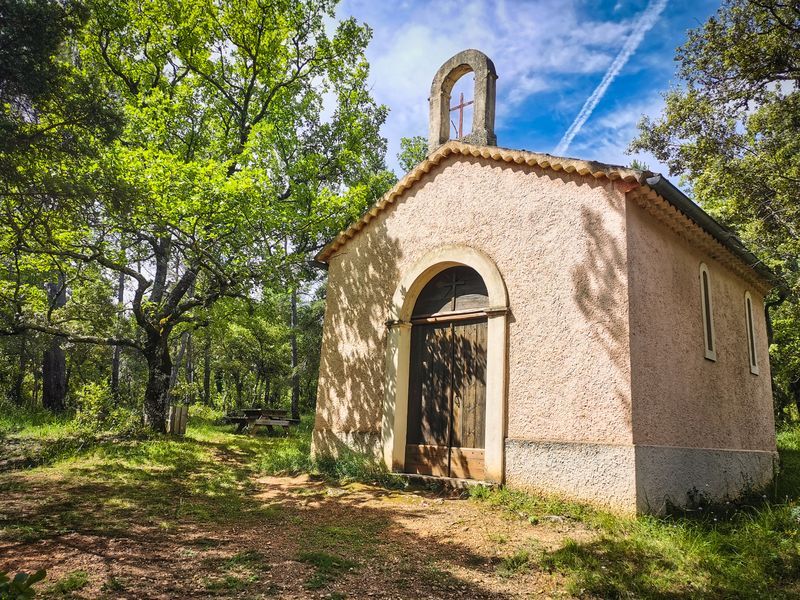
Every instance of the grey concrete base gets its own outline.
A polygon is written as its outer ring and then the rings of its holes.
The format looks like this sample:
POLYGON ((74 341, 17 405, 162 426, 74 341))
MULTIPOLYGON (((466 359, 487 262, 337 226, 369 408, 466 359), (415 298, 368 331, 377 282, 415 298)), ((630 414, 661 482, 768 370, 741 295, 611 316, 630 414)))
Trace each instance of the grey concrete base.
POLYGON ((607 507, 619 512, 662 513, 670 506, 686 507, 701 501, 724 502, 764 488, 772 481, 777 453, 765 451, 712 449, 640 445, 550 442, 506 439, 506 481, 507 485, 553 493, 607 507))
POLYGON ((313 456, 337 456, 344 449, 368 456, 379 462, 382 460, 382 453, 381 434, 376 432, 351 431, 347 432, 338 432, 327 429, 314 429, 312 436, 312 443, 311 450, 313 456))
POLYGON ((559 442, 541 442, 508 438, 506 442, 505 479, 508 485, 549 493, 555 493, 573 499, 588 502, 622 512, 633 513, 636 508, 635 459, 633 446, 559 442))
POLYGON ((663 513, 669 504, 681 507, 690 506, 700 501, 722 502, 735 499, 750 492, 762 491, 773 479, 777 453, 765 451, 713 449, 636 445, 637 506, 638 512, 663 513))

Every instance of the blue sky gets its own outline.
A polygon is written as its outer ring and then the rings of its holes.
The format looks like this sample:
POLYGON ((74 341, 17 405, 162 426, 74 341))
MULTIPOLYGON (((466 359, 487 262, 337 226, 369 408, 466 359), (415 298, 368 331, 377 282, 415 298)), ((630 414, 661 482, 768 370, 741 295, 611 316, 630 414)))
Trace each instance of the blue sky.
MULTIPOLYGON (((562 139, 605 77, 607 85, 584 110, 585 122, 573 128, 574 134, 563 155, 628 165, 634 157, 643 160, 655 171, 667 172, 651 155, 629 156, 624 150, 636 133, 636 125, 642 114, 657 116, 663 105, 661 94, 676 83, 675 49, 685 41, 687 29, 699 27, 719 6, 719 0, 497 0, 440 0, 429 2, 418 0, 344 0, 337 11, 340 17, 352 16, 371 25, 375 33, 367 53, 371 66, 372 91, 377 101, 387 105, 391 111, 383 132, 389 143, 387 164, 399 172, 396 161, 401 136, 427 135, 427 98, 432 77, 443 61, 464 48, 478 48, 494 61, 498 72, 496 132, 500 146, 552 153, 565 147, 562 139)), ((467 76, 458 83, 453 97, 462 91, 471 99, 471 76, 467 76)))

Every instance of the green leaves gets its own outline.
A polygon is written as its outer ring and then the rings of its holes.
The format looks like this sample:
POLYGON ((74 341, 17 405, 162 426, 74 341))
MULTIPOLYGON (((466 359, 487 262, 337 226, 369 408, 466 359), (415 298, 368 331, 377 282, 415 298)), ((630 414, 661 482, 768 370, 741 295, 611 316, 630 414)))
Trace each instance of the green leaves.
POLYGON ((0 600, 23 600, 35 597, 35 591, 32 586, 45 578, 46 574, 46 570, 39 570, 34 573, 30 574, 23 572, 17 573, 12 579, 5 573, 0 572, 0 600))
POLYGON ((414 136, 410 138, 401 138, 400 143, 401 150, 397 157, 401 167, 406 174, 427 157, 427 140, 422 136, 414 136))
MULTIPOLYGON (((39 40, 27 29, 0 31, 0 41, 25 34, 30 38, 28 63, 50 65, 29 77, 28 90, 4 100, 6 124, 20 135, 0 141, 0 165, 7 174, 0 189, 0 245, 4 267, 0 276, 0 326, 7 335, 33 329, 46 335, 63 334, 68 340, 123 345, 143 351, 150 369, 147 408, 151 423, 164 422, 152 409, 165 402, 164 373, 170 360, 162 354, 174 332, 202 327, 218 316, 213 304, 229 297, 252 302, 275 290, 296 288, 312 277, 307 259, 394 182, 384 168, 385 141, 379 133, 388 109, 375 103, 369 92, 369 69, 364 53, 372 31, 352 18, 335 24, 335 2, 280 0, 86 0, 86 10, 68 19, 61 3, 45 3, 50 13, 35 16, 46 39, 39 40), (43 290, 47 282, 66 281, 68 302, 54 307, 43 290), (30 106, 35 119, 12 109, 14 101, 30 106), (124 285, 124 302, 113 300, 121 277, 124 285)), ((26 74, 0 68, 0 94, 16 88, 5 83, 26 74)), ((236 333, 243 348, 253 340, 250 329, 236 333)), ((39 6, 19 0, 16 8, 39 6)))

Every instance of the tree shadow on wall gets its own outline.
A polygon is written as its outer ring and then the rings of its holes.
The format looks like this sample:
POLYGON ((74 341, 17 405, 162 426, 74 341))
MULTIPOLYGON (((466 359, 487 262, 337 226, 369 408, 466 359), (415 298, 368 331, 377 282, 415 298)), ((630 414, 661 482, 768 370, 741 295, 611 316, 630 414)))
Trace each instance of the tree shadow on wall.
MULTIPOLYGON (((399 244, 387 231, 385 219, 392 211, 391 206, 331 258, 336 267, 329 269, 315 429, 349 433, 347 443, 353 449, 374 456, 381 436, 383 405, 385 393, 385 375, 386 353, 389 331, 387 326, 393 294, 400 277, 398 263, 402 255, 399 244)), ((318 449, 335 454, 344 445, 328 435, 331 447, 318 449)))
POLYGON ((597 398, 598 404, 613 398, 625 413, 628 427, 632 426, 630 391, 628 386, 622 387, 629 378, 630 371, 629 354, 629 337, 627 292, 628 284, 626 251, 616 234, 605 225, 605 216, 612 210, 619 219, 626 218, 620 208, 609 202, 603 211, 584 207, 581 212, 581 238, 585 245, 584 262, 574 267, 571 272, 574 289, 574 299, 585 319, 591 344, 600 347, 614 369, 614 383, 609 379, 606 398, 597 398))

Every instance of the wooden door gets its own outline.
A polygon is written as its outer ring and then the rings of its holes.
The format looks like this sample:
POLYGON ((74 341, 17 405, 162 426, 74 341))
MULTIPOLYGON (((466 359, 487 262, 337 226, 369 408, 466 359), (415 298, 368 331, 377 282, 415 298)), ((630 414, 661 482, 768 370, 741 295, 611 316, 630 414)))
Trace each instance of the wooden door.
POLYGON ((487 323, 486 319, 452 323, 453 358, 451 367, 453 379, 451 418, 450 463, 450 477, 483 479, 485 427, 485 409, 486 391, 485 384, 487 323))
POLYGON ((406 460, 406 471, 413 473, 441 476, 481 479, 483 475, 483 463, 485 428, 485 386, 487 322, 485 318, 455 321, 417 324, 412 327, 406 460))

